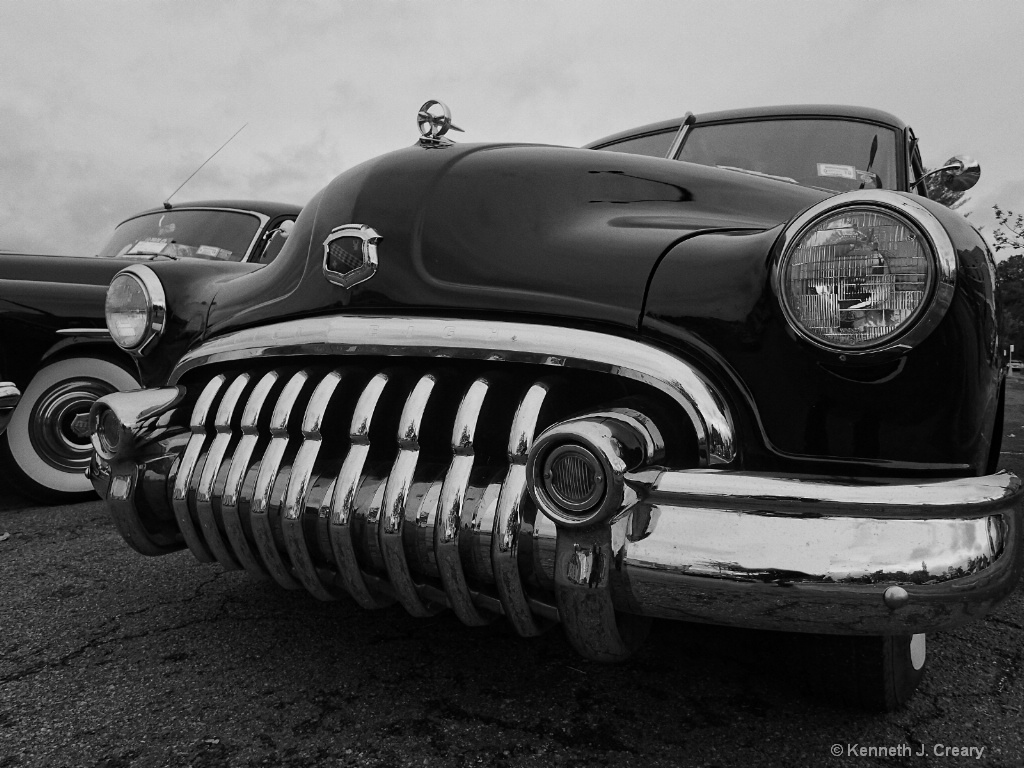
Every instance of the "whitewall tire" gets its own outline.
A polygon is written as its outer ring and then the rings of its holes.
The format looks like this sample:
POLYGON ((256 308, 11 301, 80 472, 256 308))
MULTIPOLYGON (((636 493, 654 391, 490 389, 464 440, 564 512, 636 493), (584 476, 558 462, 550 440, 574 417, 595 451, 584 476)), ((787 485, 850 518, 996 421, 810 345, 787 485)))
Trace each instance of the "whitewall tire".
POLYGON ((92 455, 86 416, 93 401, 106 394, 140 387, 135 376, 126 367, 102 358, 78 357, 58 360, 40 368, 25 389, 5 432, 1 454, 8 469, 8 478, 17 490, 38 500, 48 502, 69 501, 92 492, 92 485, 84 473, 92 455))

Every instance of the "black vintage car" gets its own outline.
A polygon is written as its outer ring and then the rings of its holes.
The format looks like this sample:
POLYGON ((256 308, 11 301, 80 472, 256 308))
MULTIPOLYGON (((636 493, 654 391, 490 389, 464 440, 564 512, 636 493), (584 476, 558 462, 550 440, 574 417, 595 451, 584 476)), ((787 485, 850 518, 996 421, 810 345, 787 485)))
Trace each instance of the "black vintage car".
MULTIPOLYGON (((615 661, 634 653, 653 617, 823 635, 819 652, 833 661, 834 689, 858 704, 891 709, 909 697, 924 671, 927 634, 978 618, 1012 591, 1021 574, 1020 482, 996 469, 1005 374, 997 337, 992 254, 966 219, 927 198, 917 143, 908 127, 883 111, 844 107, 789 107, 688 116, 609 137, 586 148, 450 142, 448 108, 431 101, 419 111, 420 142, 343 172, 305 207, 280 257, 266 269, 210 284, 178 262, 133 267, 114 277, 106 313, 117 343, 138 357, 146 390, 102 397, 91 411, 96 453, 90 475, 125 540, 143 555, 162 555, 187 546, 199 560, 245 570, 326 601, 346 596, 371 609, 397 602, 419 617, 450 607, 469 626, 504 617, 524 637, 560 622, 572 646, 591 659, 615 661)), ((935 172, 931 179, 962 190, 977 180, 977 165, 960 157, 935 172)))
POLYGON ((0 253, 0 379, 0 453, 0 461, 6 478, 22 492, 43 501, 65 501, 93 492, 85 473, 91 453, 87 418, 90 406, 102 394, 139 387, 135 360, 112 342, 104 318, 105 293, 112 277, 129 264, 185 258, 206 260, 208 264, 189 263, 197 278, 208 279, 249 272, 276 257, 301 208, 297 205, 240 200, 218 200, 166 206, 142 212, 120 223, 97 256, 77 257, 0 253))

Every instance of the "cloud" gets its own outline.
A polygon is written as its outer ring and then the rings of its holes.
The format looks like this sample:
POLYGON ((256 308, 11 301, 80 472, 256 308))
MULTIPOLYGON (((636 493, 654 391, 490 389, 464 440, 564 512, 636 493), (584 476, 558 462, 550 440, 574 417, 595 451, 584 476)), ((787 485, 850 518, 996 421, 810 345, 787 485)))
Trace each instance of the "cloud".
POLYGON ((1016 2, 788 3, 574 0, 445 4, 444 13, 429 2, 204 2, 185 0, 137 3, 4 1, 5 46, 0 47, 0 168, 0 249, 91 253, 119 219, 158 203, 243 123, 249 126, 175 198, 246 196, 302 202, 342 169, 414 141, 414 110, 429 97, 448 102, 465 141, 521 141, 578 145, 627 127, 685 113, 752 105, 817 102, 862 104, 886 109, 912 123, 921 139, 926 164, 937 164, 956 153, 974 154, 983 164, 983 179, 972 195, 982 208, 997 199, 1019 200, 1024 147, 1016 136, 1024 106, 1010 96, 1024 87, 1018 51, 1024 11, 1016 2))

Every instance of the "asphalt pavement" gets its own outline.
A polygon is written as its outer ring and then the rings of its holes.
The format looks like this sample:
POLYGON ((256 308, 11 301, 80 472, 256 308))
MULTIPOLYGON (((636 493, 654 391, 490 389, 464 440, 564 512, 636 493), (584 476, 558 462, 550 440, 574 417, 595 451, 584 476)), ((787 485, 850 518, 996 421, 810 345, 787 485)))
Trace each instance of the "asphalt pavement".
MULTIPOLYGON (((877 715, 839 709, 808 689, 808 667, 814 664, 815 642, 780 634, 657 622, 646 646, 630 662, 615 667, 589 663, 573 653, 557 628, 534 640, 519 639, 503 621, 470 630, 448 613, 427 620, 412 618, 398 607, 366 612, 347 600, 330 603, 196 561, 186 552, 154 559, 137 555, 114 532, 101 501, 41 509, 5 490, 0 495, 0 767, 255 766, 818 766, 949 765, 1024 766, 1024 591, 1019 590, 993 614, 966 627, 929 637, 930 668, 915 698, 899 713, 877 715)), ((1024 386, 1014 381, 1009 395, 1003 465, 1024 472, 1024 386)))

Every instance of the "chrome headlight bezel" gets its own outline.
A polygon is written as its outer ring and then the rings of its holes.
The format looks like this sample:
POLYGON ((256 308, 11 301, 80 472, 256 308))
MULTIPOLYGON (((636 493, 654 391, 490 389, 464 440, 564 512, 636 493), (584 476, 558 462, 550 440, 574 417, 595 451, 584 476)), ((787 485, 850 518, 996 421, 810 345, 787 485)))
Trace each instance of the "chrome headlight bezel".
POLYGON ((951 304, 955 289, 957 270, 956 250, 947 231, 935 215, 911 197, 887 190, 857 190, 833 196, 810 207, 787 225, 780 239, 772 271, 772 286, 789 326, 797 336, 817 349, 834 354, 841 360, 871 360, 903 353, 922 342, 940 322, 951 304), (905 323, 902 329, 874 344, 856 347, 830 343, 806 331, 788 302, 784 283, 791 258, 806 233, 823 221, 848 210, 876 212, 893 218, 921 236, 931 264, 930 286, 922 304, 905 323))
POLYGON ((167 310, 166 296, 161 282, 155 272, 150 267, 135 264, 120 271, 112 278, 105 304, 105 317, 108 329, 114 342, 121 348, 133 355, 142 356, 148 353, 162 334, 166 324, 167 310), (145 326, 139 340, 129 345, 121 343, 111 324, 109 305, 110 292, 117 279, 131 279, 140 287, 146 301, 146 315, 145 326))

